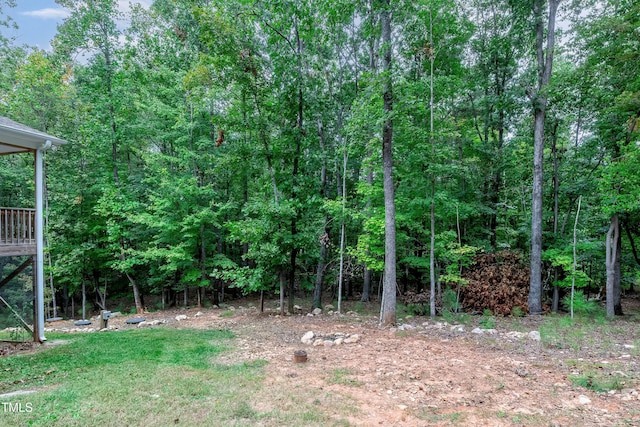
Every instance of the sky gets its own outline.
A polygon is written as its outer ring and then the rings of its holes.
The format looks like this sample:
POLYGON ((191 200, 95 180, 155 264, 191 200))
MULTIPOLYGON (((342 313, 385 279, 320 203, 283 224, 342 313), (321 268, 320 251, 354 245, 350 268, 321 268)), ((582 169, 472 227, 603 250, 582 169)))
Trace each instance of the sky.
MULTIPOLYGON (((3 12, 14 20, 18 26, 18 30, 12 30, 2 29, 3 33, 10 37, 15 37, 15 44, 20 45, 27 44, 45 50, 50 50, 51 46, 50 43, 57 31, 57 25, 63 22, 64 18, 69 17, 69 12, 60 6, 53 0, 16 0, 16 8, 6 8, 3 12)), ((129 11, 129 0, 118 0, 119 9, 124 12, 129 11)), ((145 6, 148 7, 152 0, 134 0, 133 3, 141 3, 145 6)))

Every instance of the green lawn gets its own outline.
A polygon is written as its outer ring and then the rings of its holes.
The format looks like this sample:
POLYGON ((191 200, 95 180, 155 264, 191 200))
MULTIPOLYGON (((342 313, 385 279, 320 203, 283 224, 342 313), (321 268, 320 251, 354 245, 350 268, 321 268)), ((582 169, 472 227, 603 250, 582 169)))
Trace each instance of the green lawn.
POLYGON ((26 355, 14 356, 0 359, 0 390, 2 394, 19 390, 39 390, 34 393, 0 398, 0 426, 40 425, 53 426, 158 426, 181 425, 185 426, 268 425, 331 425, 337 423, 312 405, 301 405, 285 412, 273 408, 262 412, 255 409, 256 399, 262 394, 265 361, 241 363, 232 366, 215 364, 216 356, 230 347, 233 336, 229 331, 207 330, 180 330, 159 328, 103 333, 71 334, 48 334, 49 340, 63 339, 71 342, 26 355))

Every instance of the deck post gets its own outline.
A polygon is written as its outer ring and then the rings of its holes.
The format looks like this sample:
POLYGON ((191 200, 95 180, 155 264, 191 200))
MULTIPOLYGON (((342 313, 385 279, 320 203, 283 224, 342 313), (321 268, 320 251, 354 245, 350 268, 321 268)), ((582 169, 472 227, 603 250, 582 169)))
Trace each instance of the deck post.
POLYGON ((44 223, 44 183, 43 160, 43 152, 51 147, 51 142, 47 140, 42 146, 35 151, 35 209, 36 257, 36 271, 34 271, 36 290, 35 296, 36 316, 34 320, 34 337, 37 341, 42 342, 46 341, 44 334, 44 324, 45 320, 44 307, 44 231, 43 227, 44 223))

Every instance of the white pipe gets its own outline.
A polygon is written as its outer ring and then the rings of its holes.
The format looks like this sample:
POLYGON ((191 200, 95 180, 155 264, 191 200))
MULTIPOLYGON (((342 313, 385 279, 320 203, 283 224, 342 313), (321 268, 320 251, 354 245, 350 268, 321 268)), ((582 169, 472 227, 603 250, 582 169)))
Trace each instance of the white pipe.
POLYGON ((44 310, 44 234, 43 230, 44 220, 43 216, 44 208, 44 187, 43 158, 43 152, 51 147, 51 141, 47 140, 35 153, 35 221, 36 243, 36 269, 35 273, 36 287, 35 303, 36 305, 36 318, 34 321, 35 335, 40 342, 46 341, 44 334, 45 315, 44 310))

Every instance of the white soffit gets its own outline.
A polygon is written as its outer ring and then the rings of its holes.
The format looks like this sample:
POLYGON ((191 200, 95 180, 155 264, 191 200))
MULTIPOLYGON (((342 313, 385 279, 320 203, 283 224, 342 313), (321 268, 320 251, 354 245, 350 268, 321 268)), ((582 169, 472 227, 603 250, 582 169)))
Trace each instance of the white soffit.
POLYGON ((58 145, 65 144, 66 141, 29 127, 4 117, 0 116, 0 155, 7 154, 33 151, 44 146, 47 141, 50 141, 52 145, 58 145))

